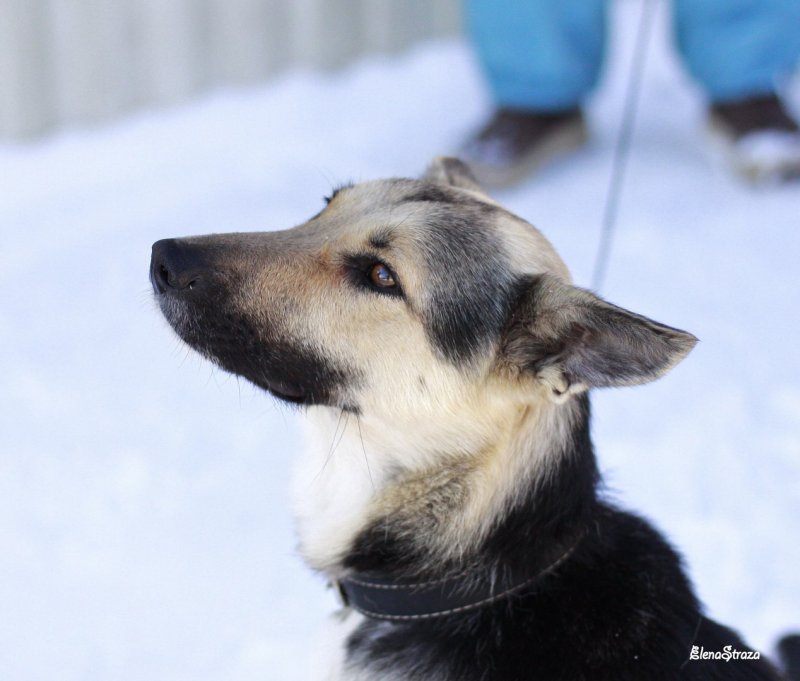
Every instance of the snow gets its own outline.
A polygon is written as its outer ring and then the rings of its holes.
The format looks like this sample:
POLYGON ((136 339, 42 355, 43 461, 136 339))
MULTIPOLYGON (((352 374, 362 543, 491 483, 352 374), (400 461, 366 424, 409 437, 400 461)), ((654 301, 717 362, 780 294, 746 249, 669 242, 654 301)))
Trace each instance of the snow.
MULTIPOLYGON (((295 72, 258 89, 222 91, 177 109, 147 112, 98 130, 66 132, 35 144, 0 146, 2 245, 0 249, 0 352, 4 385, 0 400, 0 679, 198 680, 303 679, 317 632, 336 600, 296 557, 287 500, 288 474, 302 419, 244 382, 218 372, 175 340, 153 304, 147 277, 150 244, 159 238, 215 231, 274 229, 292 226, 318 211, 322 196, 337 182, 417 173, 437 153, 452 151, 489 110, 478 72, 464 43, 430 43, 398 58, 370 58, 332 76, 295 72)), ((593 433, 612 495, 654 520, 684 552, 697 587, 712 616, 740 628, 753 645, 769 650, 780 633, 800 627, 800 355, 797 351, 800 228, 800 184, 754 190, 733 179, 712 156, 703 130, 701 101, 668 49, 664 16, 651 52, 604 296, 618 304, 695 333, 702 343, 671 375, 651 386, 596 393, 593 433)), ((617 8, 614 48, 603 85, 591 102, 592 145, 498 199, 545 231, 569 263, 579 284, 589 284, 623 94, 636 12, 627 5, 617 8)))

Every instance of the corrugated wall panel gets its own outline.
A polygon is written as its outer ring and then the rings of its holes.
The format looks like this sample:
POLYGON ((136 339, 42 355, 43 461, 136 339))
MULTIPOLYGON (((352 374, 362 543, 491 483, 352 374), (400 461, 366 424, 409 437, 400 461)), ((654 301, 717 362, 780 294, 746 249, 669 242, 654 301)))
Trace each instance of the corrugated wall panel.
POLYGON ((134 3, 133 25, 135 32, 135 55, 138 59, 137 69, 141 75, 139 85, 141 99, 146 102, 172 103, 183 100, 210 83, 209 44, 211 34, 215 27, 209 23, 209 3, 205 0, 139 0, 134 3))
POLYGON ((47 7, 42 3, 29 0, 0 0, 0 135, 7 137, 18 137, 38 133, 57 123, 57 118, 53 98, 53 85, 50 69, 51 54, 44 43, 48 25, 47 7))
POLYGON ((210 6, 209 22, 214 26, 208 47, 210 60, 210 74, 213 84, 236 84, 256 82, 285 67, 292 62, 291 36, 287 29, 291 21, 291 4, 283 0, 229 0, 212 2, 210 6))
POLYGON ((48 59, 49 70, 40 76, 47 81, 52 96, 53 118, 62 124, 73 124, 103 119, 126 109, 136 103, 137 95, 134 81, 135 65, 129 13, 129 3, 124 0, 49 0, 46 29, 44 38, 48 59))
POLYGON ((394 51, 424 39, 459 31, 459 0, 0 0, 0 138, 25 138, 59 126, 87 124, 144 105, 175 103, 209 87, 258 82, 282 69, 296 65, 318 68, 336 68, 361 53, 394 51))

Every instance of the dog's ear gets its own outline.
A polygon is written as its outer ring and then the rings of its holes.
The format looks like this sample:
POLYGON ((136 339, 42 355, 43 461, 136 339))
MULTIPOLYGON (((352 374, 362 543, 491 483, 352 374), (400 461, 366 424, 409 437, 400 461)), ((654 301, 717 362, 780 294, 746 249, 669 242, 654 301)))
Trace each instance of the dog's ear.
POLYGON ((686 332, 664 325, 610 304, 588 291, 574 287, 551 275, 541 275, 528 281, 523 287, 504 334, 500 350, 500 361, 516 372, 533 377, 544 384, 555 401, 563 401, 571 394, 595 387, 632 385, 649 382, 663 375, 685 357, 697 342, 697 338, 686 332))
POLYGON ((459 159, 454 157, 440 156, 433 159, 422 178, 422 179, 437 183, 478 192, 484 193, 477 180, 468 165, 459 159))

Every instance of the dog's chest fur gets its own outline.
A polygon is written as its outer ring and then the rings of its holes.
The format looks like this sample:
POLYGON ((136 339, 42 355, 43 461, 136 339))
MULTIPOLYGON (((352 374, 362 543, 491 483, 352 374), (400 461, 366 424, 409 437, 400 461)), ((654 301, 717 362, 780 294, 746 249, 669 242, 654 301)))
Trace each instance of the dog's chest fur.
MULTIPOLYGON (((568 562, 529 590, 476 612, 418 622, 400 623, 368 619, 351 610, 336 614, 328 631, 335 654, 328 681, 644 681, 674 681, 678 679, 778 679, 766 662, 744 662, 716 671, 708 664, 685 665, 691 645, 746 648, 736 634, 703 617, 675 552, 649 524, 600 500, 596 494, 597 473, 589 437, 588 398, 577 399, 578 409, 569 418, 570 428, 551 431, 551 444, 559 455, 548 462, 545 474, 516 487, 513 495, 495 507, 497 515, 489 527, 475 525, 474 552, 466 558, 472 569, 488 571, 514 563, 534 565, 556 540, 581 528, 580 543, 568 562)), ((377 455, 368 471, 360 436, 348 443, 346 433, 331 455, 329 449, 310 457, 300 468, 295 491, 303 496, 297 512, 307 514, 300 527, 305 553, 331 576, 354 569, 401 575, 411 573, 430 575, 447 565, 448 556, 415 539, 409 514, 399 523, 376 512, 376 490, 391 489, 392 470, 382 470, 377 455), (363 478, 355 480, 352 456, 359 459, 363 478)), ((418 535, 427 536, 430 519, 418 514, 418 535)), ((529 446, 536 438, 522 438, 516 446, 529 446)), ((472 471, 464 469, 464 476, 470 480, 472 471)), ((467 483, 467 495, 476 490, 467 483)), ((514 456, 505 463, 513 467, 514 456)))
POLYGON ((356 564, 359 556, 379 547, 384 552, 390 544, 401 544, 409 555, 397 557, 396 569, 446 569, 449 561, 460 561, 484 539, 491 528, 520 494, 524 496, 536 476, 544 476, 571 441, 571 424, 576 414, 575 405, 543 405, 537 409, 490 399, 476 401, 471 411, 466 398, 460 413, 448 424, 442 416, 427 432, 423 425, 374 426, 356 415, 328 410, 311 410, 307 444, 294 470, 293 503, 302 554, 309 564, 335 578, 343 571, 366 566, 356 564))

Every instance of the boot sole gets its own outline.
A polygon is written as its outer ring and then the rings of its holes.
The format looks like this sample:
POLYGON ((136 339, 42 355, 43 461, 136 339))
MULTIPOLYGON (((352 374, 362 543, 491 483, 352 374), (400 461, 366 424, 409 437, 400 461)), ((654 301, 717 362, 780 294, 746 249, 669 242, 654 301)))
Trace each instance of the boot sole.
POLYGON ((711 115, 707 124, 707 132, 713 146, 726 165, 734 171, 740 178, 753 185, 779 184, 800 180, 800 158, 792 159, 780 159, 773 163, 766 163, 750 158, 737 151, 735 142, 725 125, 711 115))

